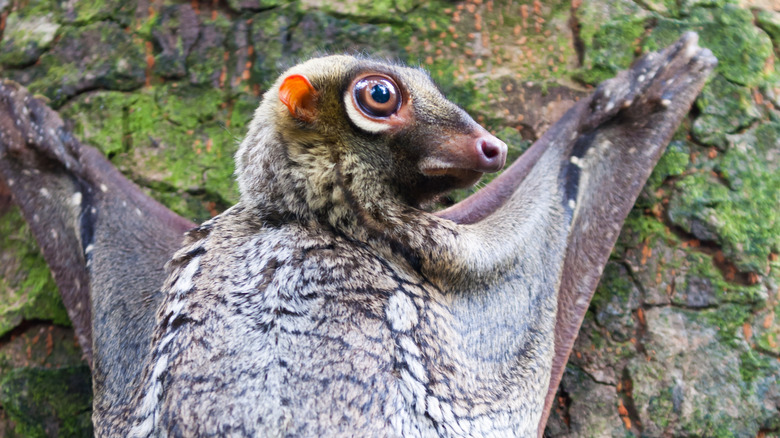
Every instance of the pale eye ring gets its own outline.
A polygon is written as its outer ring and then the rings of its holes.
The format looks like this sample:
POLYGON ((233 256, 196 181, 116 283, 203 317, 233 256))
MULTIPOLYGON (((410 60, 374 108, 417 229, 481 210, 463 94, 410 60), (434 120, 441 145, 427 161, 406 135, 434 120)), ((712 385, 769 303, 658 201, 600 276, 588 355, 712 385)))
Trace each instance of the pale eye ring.
POLYGON ((369 117, 376 118, 386 118, 397 112, 400 107, 401 101, 401 96, 397 84, 390 78, 385 76, 374 75, 363 78, 356 82, 353 93, 359 110, 369 117))

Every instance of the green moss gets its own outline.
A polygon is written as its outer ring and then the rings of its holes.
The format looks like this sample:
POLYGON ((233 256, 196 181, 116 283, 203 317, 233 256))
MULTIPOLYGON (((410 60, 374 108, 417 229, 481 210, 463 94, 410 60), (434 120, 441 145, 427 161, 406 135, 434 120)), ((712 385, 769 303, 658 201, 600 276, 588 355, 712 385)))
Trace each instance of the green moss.
POLYGON ((284 64, 284 53, 288 31, 297 19, 297 15, 289 6, 272 10, 253 15, 250 30, 250 42, 255 47, 262 47, 262 50, 254 50, 250 72, 250 83, 257 84, 263 89, 268 89, 276 78, 284 64))
MULTIPOLYGON (((177 125, 189 129, 193 129, 205 122, 214 118, 223 102, 223 96, 220 90, 210 87, 188 86, 180 84, 164 85, 156 88, 155 98, 163 117, 177 125)), ((149 126, 132 126, 133 131, 148 129, 149 126)))
POLYGON ((134 97, 121 92, 107 91, 102 91, 79 96, 60 110, 62 115, 73 122, 73 132, 82 140, 100 149, 104 154, 110 157, 127 149, 127 143, 126 134, 128 129, 127 119, 130 103, 134 97))
POLYGON ((49 370, 30 368, 21 368, 13 370, 0 378, 0 401, 6 414, 15 424, 15 433, 26 437, 44 437, 49 436, 70 437, 83 437, 92 435, 91 410, 91 379, 88 366, 80 366, 49 370))
POLYGON ((758 378, 766 377, 775 371, 774 367, 771 366, 770 359, 758 353, 748 350, 740 354, 740 367, 739 369, 741 378, 746 384, 750 384, 758 378))
POLYGON ((224 66, 225 46, 225 36, 231 27, 231 23, 224 15, 218 14, 214 20, 201 18, 200 32, 198 40, 186 58, 188 78, 192 84, 216 87, 219 83, 219 78, 224 66))
POLYGON ((763 272, 766 268, 769 253, 780 244, 780 177, 777 172, 769 171, 761 159, 737 148, 731 148, 722 158, 718 167, 729 186, 725 186, 714 176, 707 172, 700 172, 684 177, 675 184, 677 190, 671 199, 668 210, 671 221, 702 240, 714 241, 722 246, 724 253, 743 272, 763 272))
POLYGON ((612 77, 619 71, 627 68, 634 59, 640 39, 644 33, 645 25, 645 18, 631 16, 622 16, 602 25, 594 33, 591 41, 585 41, 585 53, 582 71, 577 76, 586 83, 595 84, 612 77))
POLYGON ((56 11, 59 21, 66 24, 85 25, 100 21, 111 20, 116 22, 123 26, 127 26, 133 21, 137 5, 137 0, 91 0, 89 1, 52 1, 52 9, 56 11))
POLYGON ((281 5, 289 1, 287 0, 227 0, 227 4, 230 9, 238 12, 247 11, 252 11, 271 8, 281 5))
POLYGON ((242 121, 229 129, 225 127, 229 111, 220 91, 209 87, 179 86, 169 83, 136 93, 103 91, 81 95, 63 108, 63 115, 73 120, 74 130, 81 139, 98 147, 124 172, 141 185, 151 189, 150 194, 182 216, 201 221, 226 208, 238 199, 233 174, 233 155, 251 117, 251 112, 258 103, 252 98, 238 99, 230 117, 242 121))
POLYGON ((664 181, 669 177, 681 175, 687 168, 690 162, 690 154, 688 144, 684 141, 675 140, 671 142, 662 156, 648 179, 646 186, 650 191, 654 191, 661 187, 664 181))
POLYGON ((624 268, 618 264, 609 262, 606 266, 603 272, 600 283, 597 289, 591 304, 598 307, 599 303, 604 303, 609 297, 616 296, 624 300, 628 299, 633 284, 629 278, 624 268))
POLYGON ((635 321, 631 312, 636 309, 639 303, 637 288, 633 283, 629 274, 623 266, 609 261, 604 270, 598 286, 591 301, 589 310, 594 314, 596 322, 607 330, 613 340, 620 342, 628 341, 634 335, 635 321))
POLYGON ((735 304, 726 304, 714 309, 703 310, 700 314, 691 314, 692 319, 702 319, 708 324, 717 328, 718 339, 728 347, 733 348, 737 347, 738 333, 741 329, 742 325, 751 317, 750 306, 735 304))
POLYGON ((115 90, 130 90, 138 87, 145 82, 144 60, 139 48, 117 24, 112 22, 98 22, 82 27, 65 27, 58 45, 42 56, 35 69, 45 72, 45 76, 38 79, 29 84, 30 90, 47 96, 51 101, 51 105, 56 108, 63 104, 67 99, 78 93, 87 89, 100 88, 115 90))
POLYGON ((721 149, 725 149, 726 143, 726 134, 733 133, 751 124, 761 117, 761 113, 755 103, 750 89, 730 82, 721 75, 717 75, 709 81, 695 102, 701 113, 696 120, 693 127, 693 133, 697 140, 705 144, 711 144, 717 146, 721 149))
MULTIPOLYGON (((55 21, 54 14, 47 10, 41 10, 37 8, 30 8, 19 11, 15 11, 8 15, 0 44, 0 64, 6 67, 21 67, 32 63, 46 50, 50 47, 60 26, 55 21)), ((45 4, 49 2, 39 2, 45 4)))
POLYGON ((664 428, 668 426, 674 414, 673 387, 669 386, 664 386, 648 399, 647 404, 647 412, 657 426, 664 428))
POLYGON ((723 8, 715 10, 713 22, 703 27, 701 34, 701 45, 711 49, 720 62, 717 69, 724 77, 736 83, 748 86, 753 86, 758 84, 764 76, 766 63, 772 53, 772 47, 771 42, 765 33, 753 26, 753 17, 749 10, 730 5, 723 8))
MULTIPOLYGON (((600 29, 605 23, 625 21, 627 17, 638 20, 648 16, 649 14, 634 2, 626 0, 599 1, 582 2, 575 12, 577 21, 579 26, 579 34, 580 40, 586 44, 586 50, 590 49, 591 45, 600 29)), ((624 41, 623 44, 631 44, 633 40, 629 41, 624 41)))
POLYGON ((90 0, 92 1, 76 2, 74 6, 64 11, 64 18, 66 22, 78 24, 84 24, 93 22, 97 20, 109 18, 110 12, 107 8, 107 4, 106 0, 90 0))
POLYGON ((361 23, 352 19, 336 17, 320 11, 307 11, 300 16, 300 20, 292 30, 290 50, 297 57, 307 58, 321 53, 358 53, 365 52, 379 58, 406 58, 405 54, 404 43, 401 39, 403 32, 399 33, 397 29, 403 29, 406 24, 387 24, 383 23, 371 24, 361 23))
POLYGON ((640 209, 635 208, 630 211, 625 221, 613 253, 618 254, 624 254, 629 248, 639 248, 643 243, 653 247, 660 238, 666 241, 675 242, 678 240, 667 228, 664 223, 651 216, 647 215, 640 209))
POLYGON ((746 286, 726 281, 712 260, 711 256, 695 251, 689 251, 686 255, 685 263, 687 267, 687 273, 683 284, 678 285, 678 292, 675 296, 673 301, 680 304, 688 305, 688 294, 693 293, 689 288, 694 287, 699 289, 707 287, 708 291, 695 291, 699 294, 709 294, 715 303, 733 303, 759 305, 764 304, 767 298, 765 288, 760 284, 746 286))
POLYGON ((403 0, 399 2, 395 0, 358 0, 346 1, 342 0, 330 1, 319 1, 315 0, 308 2, 308 5, 333 15, 348 15, 356 18, 359 17, 370 20, 380 20, 385 21, 394 19, 399 13, 408 11, 414 2, 419 4, 419 1, 413 0, 403 0))
POLYGON ((699 45, 710 49, 720 62, 715 70, 728 80, 737 84, 748 86, 758 85, 765 76, 767 62, 772 53, 772 45, 768 35, 753 25, 753 17, 749 10, 740 8, 734 5, 726 5, 719 8, 695 7, 690 10, 690 15, 683 20, 659 18, 648 37, 642 42, 643 51, 657 50, 675 42, 684 31, 692 30, 698 32, 700 37, 699 45))
POLYGON ((243 94, 236 97, 236 99, 232 101, 233 106, 230 115, 229 123, 230 127, 229 130, 234 137, 238 142, 242 138, 250 123, 258 106, 258 99, 252 96, 243 94))
POLYGON ((755 13, 756 22, 770 37, 776 47, 780 47, 780 12, 762 9, 758 9, 755 13))
POLYGON ((24 319, 29 320, 37 319, 50 320, 58 324, 69 325, 69 319, 49 270, 39 251, 28 227, 17 209, 13 209, 0 218, 0 259, 3 265, 0 269, 0 335, 7 333, 24 319))

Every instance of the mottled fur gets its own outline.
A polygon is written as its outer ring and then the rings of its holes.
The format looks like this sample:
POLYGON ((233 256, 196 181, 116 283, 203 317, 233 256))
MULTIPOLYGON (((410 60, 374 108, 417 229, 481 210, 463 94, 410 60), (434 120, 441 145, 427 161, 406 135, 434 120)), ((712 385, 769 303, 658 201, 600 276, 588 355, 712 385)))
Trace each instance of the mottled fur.
MULTIPOLYGON (((569 217, 561 204, 562 174, 540 174, 516 194, 517 200, 482 226, 461 226, 413 207, 405 193, 407 181, 430 185, 412 172, 436 139, 475 129, 475 123, 461 110, 443 98, 423 72, 346 57, 330 57, 310 61, 284 74, 305 73, 320 94, 316 123, 300 123, 278 100, 275 89, 266 94, 237 156, 241 203, 201 227, 172 261, 141 390, 131 404, 95 414, 100 434, 138 436, 231 434, 262 436, 383 435, 394 436, 533 435, 542 411, 536 401, 546 392, 551 358, 556 296, 569 217), (350 125, 342 107, 345 88, 355 74, 373 70, 393 74, 412 96, 414 122, 394 134, 366 135, 350 125), (531 283, 505 281, 518 274, 538 280, 531 283)), ((558 149, 545 160, 560 160, 558 149)))

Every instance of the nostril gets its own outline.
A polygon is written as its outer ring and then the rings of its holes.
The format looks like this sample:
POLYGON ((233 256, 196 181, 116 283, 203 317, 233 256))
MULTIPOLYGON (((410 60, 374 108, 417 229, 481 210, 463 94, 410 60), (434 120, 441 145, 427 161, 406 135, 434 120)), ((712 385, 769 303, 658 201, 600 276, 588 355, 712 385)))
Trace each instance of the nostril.
POLYGON ((497 157, 501 154, 501 150, 500 146, 491 142, 485 141, 484 138, 481 142, 481 149, 483 154, 486 158, 491 160, 497 157))
POLYGON ((480 135, 473 144, 472 154, 476 154, 472 163, 474 164, 473 170, 481 172, 497 172, 503 167, 506 160, 507 149, 506 144, 502 141, 485 132, 480 135))

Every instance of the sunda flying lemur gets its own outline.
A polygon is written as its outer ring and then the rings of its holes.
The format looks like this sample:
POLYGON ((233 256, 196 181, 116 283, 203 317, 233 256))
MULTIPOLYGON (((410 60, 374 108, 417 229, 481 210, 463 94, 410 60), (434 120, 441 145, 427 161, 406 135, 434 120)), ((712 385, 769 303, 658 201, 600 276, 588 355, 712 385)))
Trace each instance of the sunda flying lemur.
POLYGON ((334 56, 313 59, 286 71, 264 97, 236 156, 241 199, 237 205, 198 227, 157 204, 115 170, 95 149, 80 144, 65 128, 59 116, 14 82, 0 84, 0 176, 30 223, 59 286, 82 345, 92 364, 95 394, 93 419, 98 436, 536 436, 543 431, 549 406, 590 297, 628 211, 669 139, 716 63, 710 51, 698 48, 696 34, 686 34, 673 47, 641 57, 631 69, 600 85, 590 98, 582 99, 519 160, 491 184, 467 200, 437 214, 420 210, 420 204, 452 189, 473 184, 483 173, 498 171, 506 160, 506 146, 444 97, 421 70, 356 57, 334 56))

